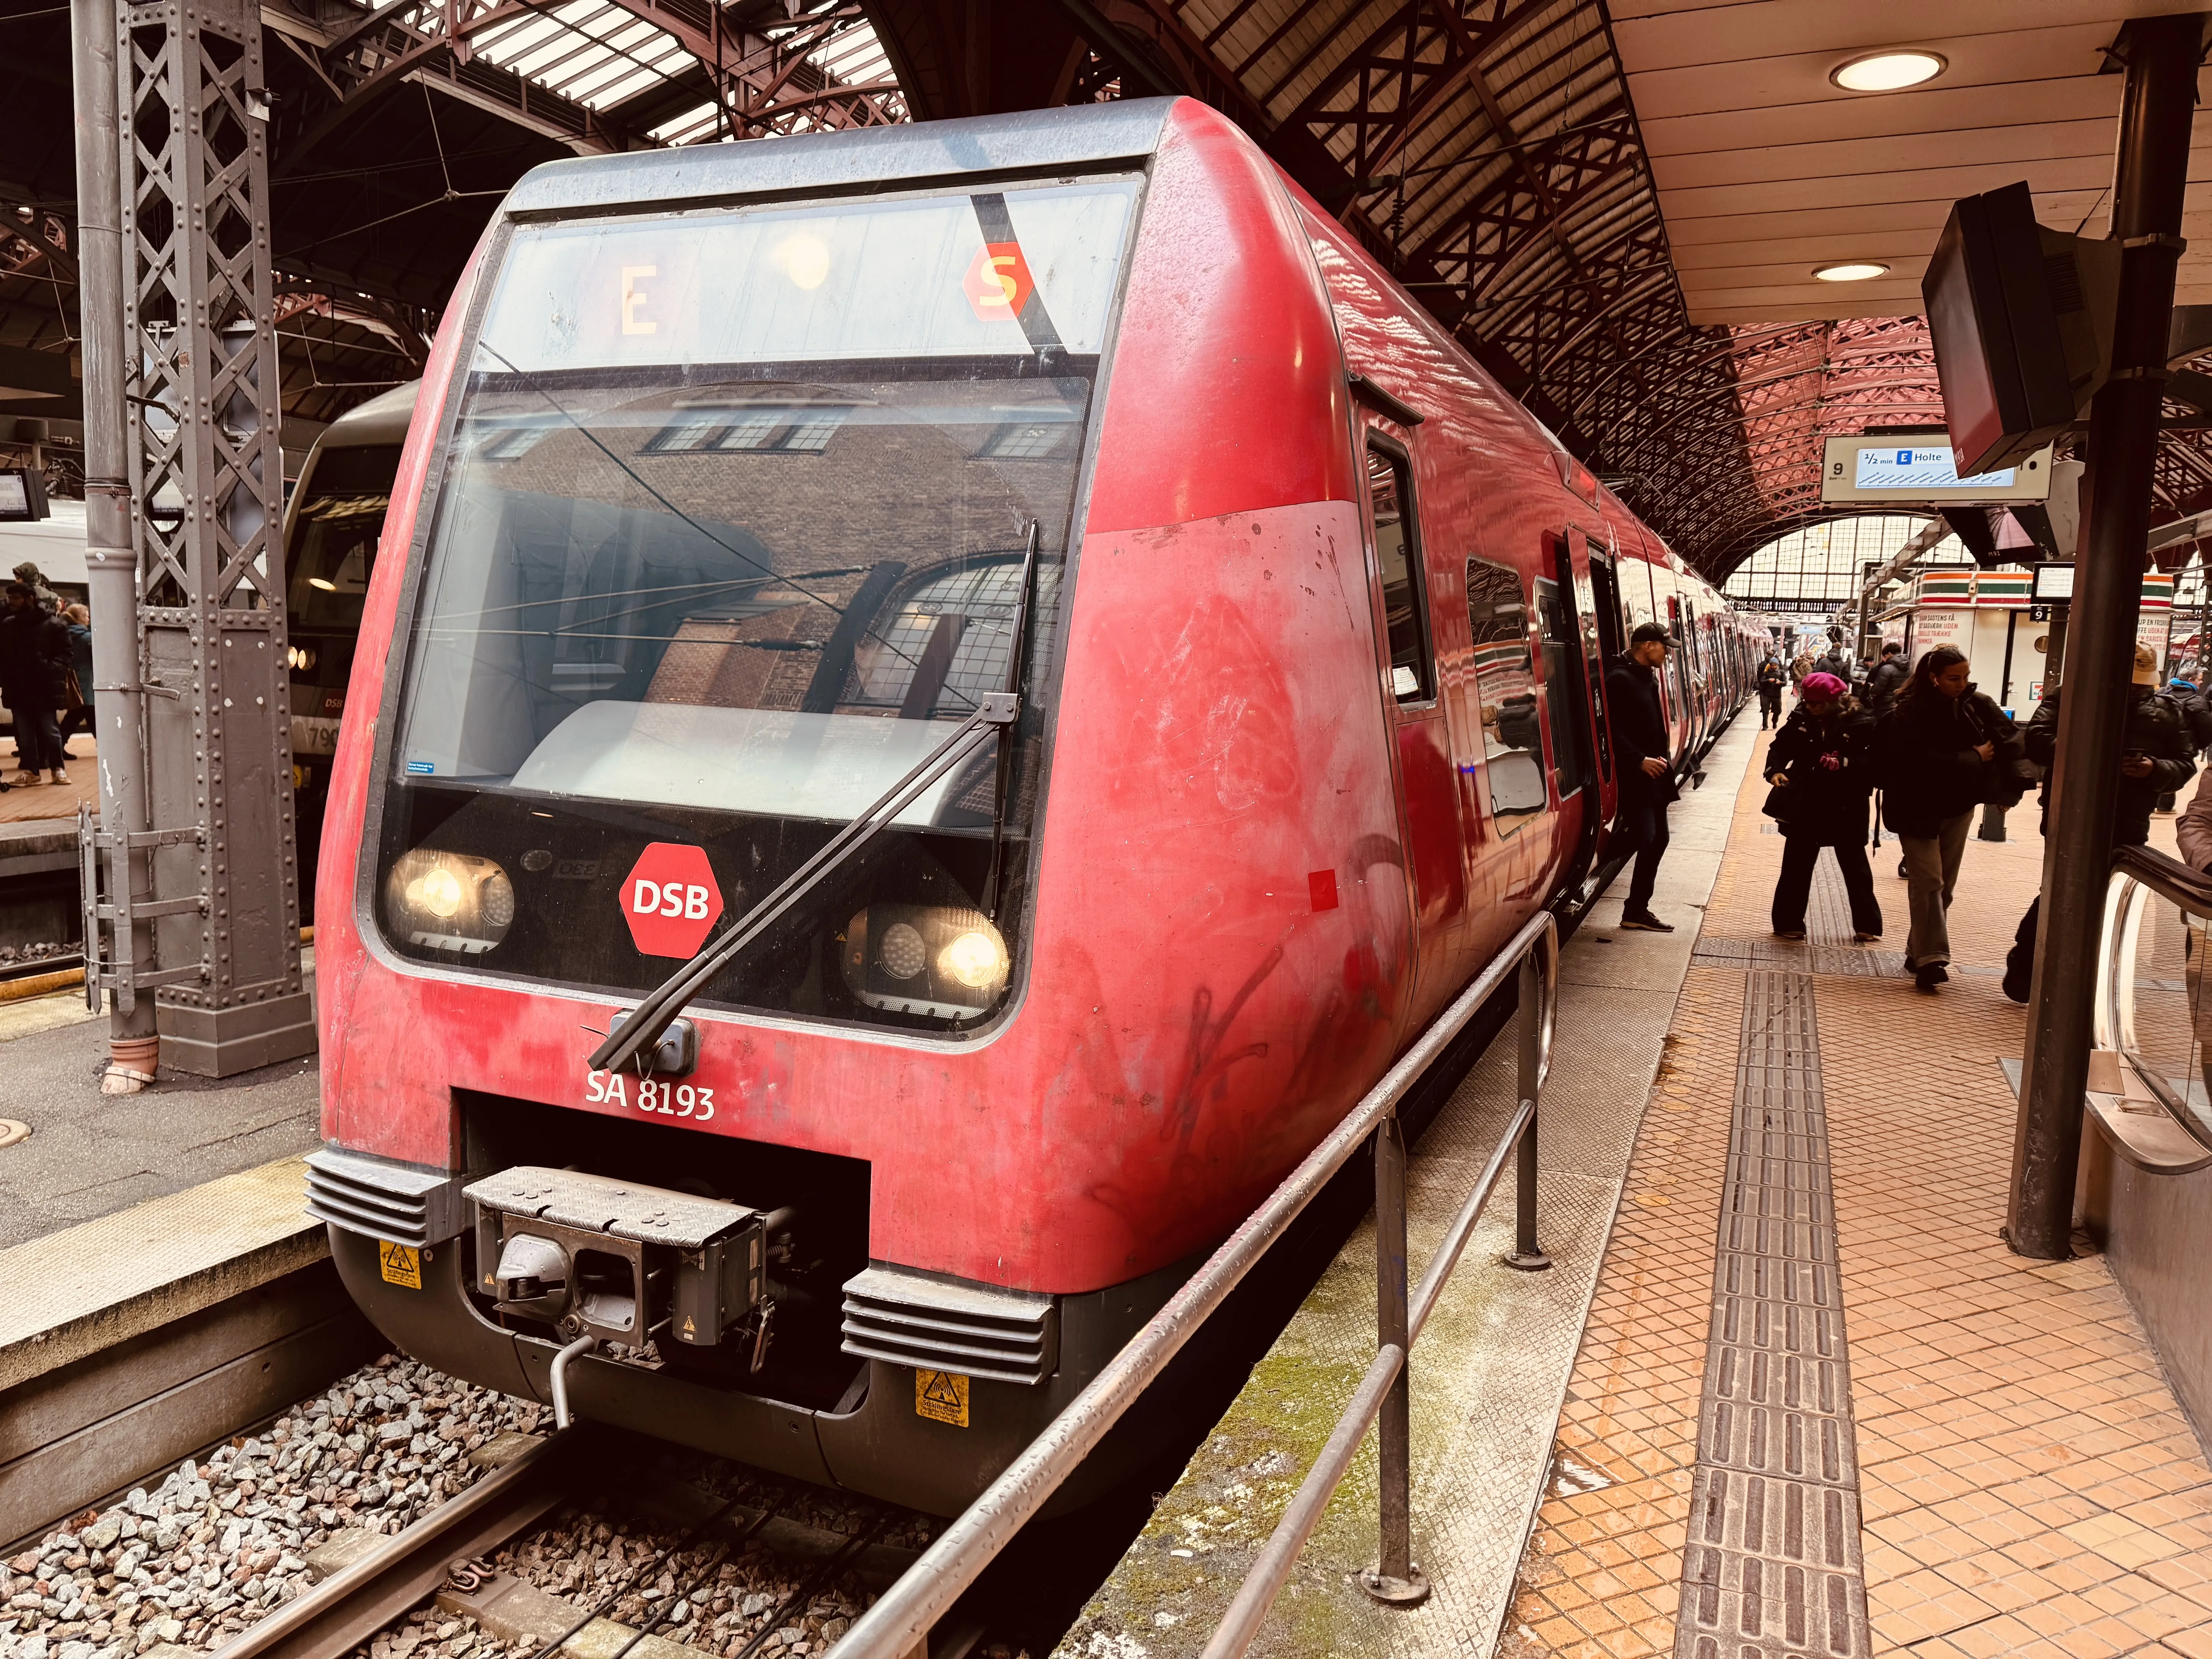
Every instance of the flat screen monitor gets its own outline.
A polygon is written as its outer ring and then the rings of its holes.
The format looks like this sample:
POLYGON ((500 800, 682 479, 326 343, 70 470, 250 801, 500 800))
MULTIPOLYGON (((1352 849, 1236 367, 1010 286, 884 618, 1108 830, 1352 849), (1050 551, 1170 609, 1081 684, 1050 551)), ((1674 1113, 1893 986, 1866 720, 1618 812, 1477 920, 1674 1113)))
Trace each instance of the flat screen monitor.
POLYGON ((2066 603, 2071 600, 2075 567, 2071 562, 2039 562, 2033 567, 2030 602, 2034 604, 2066 603))
POLYGON ((29 468, 0 469, 0 522, 26 522, 44 520, 50 515, 43 476, 29 468))
POLYGON ((1985 472, 2013 465, 2046 444, 2076 416, 2075 397, 2030 192, 2025 182, 1956 201, 1922 281, 1923 295, 1948 425, 1966 472, 1985 472))
POLYGON ((2052 453, 2047 446, 2005 467, 1960 476, 1956 453, 1948 434, 1901 435, 1856 434, 1826 439, 1821 496, 1823 502, 1881 502, 1937 506, 2038 501, 2046 499, 2051 485, 2052 453))

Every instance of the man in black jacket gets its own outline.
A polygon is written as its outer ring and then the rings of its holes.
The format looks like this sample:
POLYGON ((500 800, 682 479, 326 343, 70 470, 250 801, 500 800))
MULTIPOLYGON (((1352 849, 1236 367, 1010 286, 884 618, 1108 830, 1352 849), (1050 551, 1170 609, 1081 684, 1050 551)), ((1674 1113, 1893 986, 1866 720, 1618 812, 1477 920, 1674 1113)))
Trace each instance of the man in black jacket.
MULTIPOLYGON (((2152 813, 2161 796, 2172 796, 2196 774, 2196 745, 2185 707, 2179 697, 2158 689, 2158 657, 2148 647, 2137 647, 2120 760, 2113 831, 2114 846, 2142 845, 2148 842, 2152 813)), ((2017 926, 2014 944, 2007 955, 2003 988, 2013 1001, 2025 1004, 2031 995, 2034 945, 2039 914, 2039 894, 2017 926)), ((2055 761, 2060 693, 2057 689, 2042 700, 2025 731, 2027 758, 2046 769, 2042 798, 2046 834, 2049 797, 2048 771, 2055 761)))
POLYGON ((1657 871, 1669 841, 1666 809, 1679 795, 1671 778, 1671 739, 1658 676, 1674 641, 1662 623, 1649 621, 1633 629, 1627 653, 1607 670, 1605 684, 1620 799, 1615 829, 1636 851, 1636 860, 1620 924, 1624 929, 1668 933, 1675 930, 1652 915, 1650 905, 1657 871))
POLYGON ((1831 630, 1829 649, 1816 661, 1813 672, 1830 673, 1848 686, 1855 681, 1854 664, 1850 655, 1844 648, 1840 632, 1831 630))
POLYGON ((1787 678, 1780 665, 1770 652, 1758 671, 1755 684, 1761 710, 1761 730, 1767 729, 1771 726, 1779 727, 1783 721, 1781 702, 1787 678))
MULTIPOLYGON (((2193 754, 2212 747, 2212 704, 2191 681, 2177 678, 2168 681, 2165 692, 2179 708, 2189 732, 2193 754)), ((2178 795, 2173 790, 2160 794, 2154 809, 2159 812, 2171 811, 2176 809, 2178 795)))
POLYGON ((1894 703, 1898 692, 1911 677, 1911 668, 1899 643, 1892 641, 1882 645, 1879 663, 1867 678, 1866 705, 1878 717, 1887 713, 1894 703))

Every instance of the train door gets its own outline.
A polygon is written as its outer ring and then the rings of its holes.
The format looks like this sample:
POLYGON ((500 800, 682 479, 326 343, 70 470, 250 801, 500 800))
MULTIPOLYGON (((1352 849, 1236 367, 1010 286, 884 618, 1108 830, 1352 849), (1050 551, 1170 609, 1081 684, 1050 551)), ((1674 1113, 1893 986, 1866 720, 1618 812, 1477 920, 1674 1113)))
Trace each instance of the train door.
MULTIPOLYGON (((1587 679, 1590 688, 1597 765, 1600 777, 1607 787, 1614 785, 1609 717, 1603 690, 1606 672, 1625 651, 1618 574, 1613 557, 1584 544, 1587 557, 1583 574, 1575 576, 1578 608, 1583 628, 1587 679)), ((1570 532, 1571 544, 1582 542, 1580 532, 1570 532)))
POLYGON ((1423 1022, 1454 987, 1454 954, 1466 920, 1466 869, 1449 733, 1438 693, 1423 543, 1409 453, 1403 441, 1373 426, 1365 434, 1368 527, 1379 580, 1387 641, 1389 691, 1394 701, 1407 849, 1407 873, 1413 895, 1416 923, 1415 1020, 1423 1022))
MULTIPOLYGON (((1660 621, 1679 641, 1679 611, 1674 573, 1663 562, 1665 556, 1650 538, 1645 538, 1643 572, 1649 584, 1650 608, 1644 611, 1632 574, 1626 579, 1631 611, 1639 612, 1638 620, 1660 621)), ((1669 759, 1679 757, 1686 746, 1686 714, 1678 668, 1674 660, 1680 655, 1679 648, 1670 652, 1670 664, 1657 675, 1663 714, 1668 726, 1669 759)))
POLYGON ((1669 672, 1680 714, 1680 744, 1675 757, 1679 767, 1696 754, 1702 737, 1702 707, 1696 691, 1694 613, 1691 604, 1678 594, 1669 597, 1669 630, 1679 643, 1669 657, 1669 672))
POLYGON ((1590 549, 1589 558, 1589 602, 1586 608, 1586 627, 1590 634, 1589 672, 1594 695, 1600 768, 1607 787, 1608 809, 1617 811, 1620 797, 1610 732, 1613 714, 1604 689, 1607 672, 1625 653, 1627 629, 1620 568, 1613 554, 1590 549))
POLYGON ((1480 753, 1497 849, 1491 854, 1490 866, 1504 872, 1504 890, 1484 897, 1522 898, 1540 884, 1550 863, 1551 837, 1544 828, 1551 805, 1543 744, 1543 722, 1531 641, 1530 611, 1522 574, 1506 564, 1472 557, 1466 562, 1466 586, 1471 637, 1477 732, 1468 747, 1480 753))
POLYGON ((1589 866, 1601 818, 1601 672, 1592 672, 1586 641, 1590 636, 1588 577, 1577 574, 1574 552, 1585 542, 1581 532, 1571 531, 1556 540, 1555 576, 1538 579, 1535 589, 1547 720, 1552 743, 1553 776, 1561 816, 1555 834, 1566 867, 1562 884, 1574 888, 1589 866))

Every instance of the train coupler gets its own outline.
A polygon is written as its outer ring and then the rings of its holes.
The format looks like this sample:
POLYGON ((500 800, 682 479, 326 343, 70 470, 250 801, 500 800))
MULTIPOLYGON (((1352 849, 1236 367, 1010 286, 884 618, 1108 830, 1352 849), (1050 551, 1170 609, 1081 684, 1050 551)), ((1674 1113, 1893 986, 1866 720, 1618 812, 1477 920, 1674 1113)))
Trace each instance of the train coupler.
POLYGON ((476 1288, 504 1315, 549 1323, 562 1338, 592 1337, 637 1347, 658 1337, 702 1347, 757 1329, 756 1347, 764 1349, 768 1313, 766 1262, 769 1223, 780 1224, 788 1212, 766 1214, 740 1204, 567 1170, 520 1165, 478 1181, 464 1189, 472 1206, 476 1243, 476 1288))

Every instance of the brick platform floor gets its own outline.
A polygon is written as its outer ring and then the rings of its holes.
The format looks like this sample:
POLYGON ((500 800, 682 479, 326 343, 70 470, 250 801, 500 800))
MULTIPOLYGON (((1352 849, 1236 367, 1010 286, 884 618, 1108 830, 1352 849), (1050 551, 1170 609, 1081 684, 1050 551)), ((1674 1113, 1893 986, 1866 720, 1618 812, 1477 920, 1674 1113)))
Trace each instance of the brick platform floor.
MULTIPOLYGON (((1850 936, 1832 869, 1816 881, 1806 969, 1814 989, 1854 1413, 1869 1626, 1852 1650, 1925 1656, 2212 1656, 2212 1470, 2122 1294, 2099 1259, 2031 1264, 2001 1243, 2014 1106, 1996 1060, 2021 1053, 2026 1018, 1999 989, 2002 955, 2039 878, 2042 848, 2032 800, 2013 814, 2008 842, 1970 842, 1951 920, 1953 981, 1931 997, 1905 979, 1829 972, 1850 936)), ((1673 1653, 1704 1393, 1718 1200, 1725 1173, 1747 975, 1741 967, 1692 967, 1644 1119, 1560 1423, 1552 1479, 1523 1559, 1501 1655, 1617 1658, 1673 1653)), ((1757 811, 1765 793, 1755 768, 1744 787, 1699 944, 1764 939, 1783 843, 1757 811)), ((1875 950, 1902 951, 1906 918, 1893 842, 1887 838, 1875 867, 1888 930, 1875 950)), ((1803 1651, 1771 1639, 1741 1644, 1746 1655, 1803 1651)), ((2172 849, 2172 820, 2160 819, 2153 842, 2172 849)))
MULTIPOLYGON (((42 819, 75 819, 80 800, 89 802, 97 811, 99 799, 98 767, 94 738, 88 732, 74 733, 66 745, 70 782, 62 785, 47 784, 13 787, 0 795, 0 822, 23 822, 42 819)), ((0 742, 0 775, 12 781, 17 774, 14 748, 0 742)))

